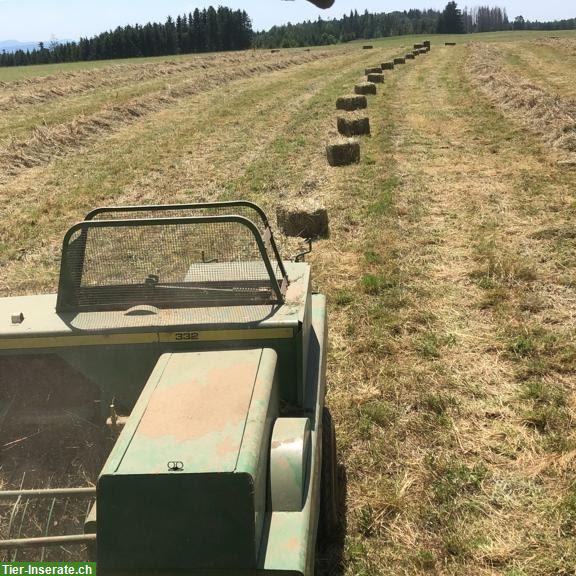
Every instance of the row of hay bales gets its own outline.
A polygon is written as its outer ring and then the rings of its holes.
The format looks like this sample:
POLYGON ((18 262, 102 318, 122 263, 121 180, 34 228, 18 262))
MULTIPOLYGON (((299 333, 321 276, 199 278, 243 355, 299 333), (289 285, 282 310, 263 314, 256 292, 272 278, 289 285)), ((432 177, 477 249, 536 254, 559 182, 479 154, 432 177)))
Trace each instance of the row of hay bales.
POLYGON ((341 137, 336 141, 329 143, 326 148, 327 162, 333 167, 349 165, 360 162, 361 152, 360 142, 355 137, 368 136, 371 132, 369 118, 365 111, 368 107, 368 101, 367 96, 377 94, 377 85, 384 83, 384 71, 394 70, 396 66, 405 64, 407 60, 414 59, 418 56, 425 54, 431 50, 431 43, 427 41, 421 44, 415 44, 412 51, 403 56, 384 63, 379 66, 369 67, 364 70, 366 81, 356 84, 354 88, 354 94, 339 97, 336 102, 336 108, 340 112, 337 117, 337 128, 341 137))
MULTIPOLYGON (((414 45, 414 51, 377 66, 366 68, 364 72, 366 80, 355 85, 353 94, 342 96, 336 100, 337 118, 337 127, 340 138, 326 146, 327 159, 330 166, 344 166, 360 162, 361 155, 360 142, 357 138, 371 135, 370 118, 367 113, 368 105, 368 96, 377 94, 377 85, 384 83, 384 71, 393 71, 395 67, 430 51, 430 42, 414 45)), ((329 234, 329 219, 327 209, 315 198, 299 198, 297 203, 285 204, 277 209, 277 225, 285 236, 309 239, 327 238, 329 234)), ((364 46, 363 49, 369 49, 373 46, 364 46)))

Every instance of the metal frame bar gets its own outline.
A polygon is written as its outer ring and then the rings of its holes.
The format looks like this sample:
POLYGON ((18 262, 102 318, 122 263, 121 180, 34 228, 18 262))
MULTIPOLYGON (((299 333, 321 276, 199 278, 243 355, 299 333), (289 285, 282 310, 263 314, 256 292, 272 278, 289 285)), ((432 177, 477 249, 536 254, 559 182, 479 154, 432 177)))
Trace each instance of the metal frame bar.
POLYGON ((89 212, 84 219, 86 221, 92 221, 98 216, 102 214, 127 214, 135 212, 167 212, 181 210, 232 209, 240 207, 247 208, 255 211, 261 219, 265 229, 270 230, 270 243, 283 277, 287 279, 287 274, 273 235, 271 227, 267 216, 263 209, 258 205, 252 202, 240 200, 238 201, 227 201, 184 204, 151 205, 135 206, 133 205, 121 207, 99 207, 89 212))
POLYGON ((78 287, 71 285, 71 279, 69 275, 68 246, 73 235, 79 232, 84 240, 87 230, 94 228, 124 228, 157 226, 161 225, 172 226, 187 224, 236 223, 244 226, 250 230, 256 242, 270 279, 272 287, 277 299, 277 304, 284 304, 284 296, 275 274, 262 237, 255 224, 250 220, 241 216, 203 216, 199 217, 158 218, 148 219, 106 220, 90 220, 79 223, 70 228, 64 238, 62 246, 62 256, 56 309, 57 313, 78 311, 72 300, 72 295, 78 287))
POLYGON ((96 496, 96 487, 86 487, 84 488, 72 488, 50 489, 24 490, 16 490, 0 491, 0 500, 24 497, 45 498, 60 497, 71 497, 76 496, 80 497, 85 496, 96 496))
POLYGON ((71 535, 31 538, 26 538, 6 540, 0 540, 0 550, 27 548, 38 548, 76 544, 84 544, 88 545, 96 542, 97 538, 96 534, 79 534, 77 535, 71 535))

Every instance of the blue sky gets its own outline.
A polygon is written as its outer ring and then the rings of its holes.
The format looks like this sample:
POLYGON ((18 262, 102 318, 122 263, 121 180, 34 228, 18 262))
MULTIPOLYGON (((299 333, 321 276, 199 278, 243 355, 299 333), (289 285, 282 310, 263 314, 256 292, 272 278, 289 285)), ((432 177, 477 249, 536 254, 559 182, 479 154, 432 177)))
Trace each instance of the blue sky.
MULTIPOLYGON (((80 36, 89 36, 120 25, 164 20, 166 16, 187 12, 213 4, 245 9, 251 15, 255 29, 265 29, 275 24, 316 18, 320 15, 325 18, 336 17, 353 9, 385 12, 413 8, 443 8, 448 0, 357 0, 336 0, 334 7, 326 11, 321 11, 304 0, 285 1, 277 0, 214 0, 210 2, 183 0, 24 0, 0 0, 0 40, 36 41, 49 39, 53 36, 60 39, 76 39, 80 36)), ((461 7, 488 3, 505 7, 511 17, 521 14, 530 19, 553 19, 576 17, 576 3, 572 0, 470 0, 458 3, 461 7)))

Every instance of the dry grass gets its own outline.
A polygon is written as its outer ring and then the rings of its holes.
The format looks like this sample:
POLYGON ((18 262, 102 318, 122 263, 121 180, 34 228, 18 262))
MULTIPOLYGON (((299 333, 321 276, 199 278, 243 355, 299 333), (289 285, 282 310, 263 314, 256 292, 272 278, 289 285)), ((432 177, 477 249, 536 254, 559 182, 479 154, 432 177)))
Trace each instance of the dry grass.
POLYGON ((471 77, 490 99, 509 113, 514 119, 522 122, 526 127, 537 132, 555 147, 562 151, 576 153, 576 101, 563 99, 542 89, 533 83, 525 81, 522 76, 506 71, 502 64, 502 56, 496 47, 477 43, 473 45, 468 65, 471 77))
MULTIPOLYGON (((21 171, 0 187, 0 218, 13 224, 0 232, 1 292, 8 293, 54 289, 60 239, 67 225, 96 204, 187 201, 241 197, 258 201, 273 215, 277 206, 313 199, 329 209, 331 237, 318 243, 311 256, 315 287, 328 295, 330 308, 329 402, 338 430, 341 456, 348 471, 347 530, 343 556, 336 548, 322 551, 318 573, 372 576, 409 574, 542 576, 572 573, 576 560, 574 532, 576 526, 574 406, 575 347, 573 314, 575 295, 574 173, 558 170, 552 150, 524 128, 524 115, 494 105, 474 81, 470 83, 469 47, 434 48, 428 57, 389 73, 379 95, 371 97, 368 111, 374 134, 362 142, 362 163, 333 170, 326 163, 324 144, 336 136, 334 100, 348 92, 373 58, 389 59, 400 50, 397 42, 366 53, 353 46, 319 61, 242 79, 206 92, 186 96, 87 142, 81 151, 69 147, 58 160, 21 171)), ((282 240, 286 256, 298 252, 299 242, 282 240)))
MULTIPOLYGON (((7 138, 0 146, 0 182, 5 182, 23 169, 47 163, 52 159, 66 153, 69 149, 83 146, 91 139, 101 137, 103 133, 112 132, 152 112, 164 109, 191 95, 212 90, 231 81, 314 61, 323 56, 322 52, 306 53, 300 52, 272 62, 261 54, 222 57, 222 62, 207 59, 205 63, 193 60, 191 64, 140 65, 119 67, 128 69, 117 75, 112 66, 112 74, 105 76, 103 71, 85 73, 99 78, 89 84, 91 90, 103 90, 120 89, 126 84, 131 86, 138 85, 149 77, 155 78, 172 74, 171 83, 162 84, 160 88, 120 103, 115 97, 108 103, 102 102, 100 107, 91 114, 81 113, 70 120, 61 122, 53 118, 50 123, 33 127, 22 136, 7 138)), ((52 87, 48 90, 52 96, 61 98, 75 94, 74 90, 84 91, 86 83, 79 79, 80 73, 66 75, 65 81, 58 78, 61 88, 52 87)), ((46 89, 38 89, 30 79, 26 84, 35 86, 33 90, 26 92, 24 96, 10 86, 8 92, 13 94, 7 98, 15 99, 21 104, 43 102, 47 94, 46 89)), ((19 113, 25 115, 30 114, 30 110, 26 108, 19 113)), ((41 83, 49 83, 51 77, 41 79, 41 83)))

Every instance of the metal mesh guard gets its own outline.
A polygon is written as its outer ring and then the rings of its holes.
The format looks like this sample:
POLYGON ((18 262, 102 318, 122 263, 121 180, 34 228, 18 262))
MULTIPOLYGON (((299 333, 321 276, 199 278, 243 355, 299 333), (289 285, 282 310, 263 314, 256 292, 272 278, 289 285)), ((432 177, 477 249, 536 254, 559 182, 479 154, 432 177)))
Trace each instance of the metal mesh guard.
POLYGON ((282 276, 277 260, 270 260, 260 233, 251 221, 239 216, 201 217, 87 221, 74 226, 67 234, 64 240, 57 308, 59 312, 73 311, 124 310, 140 305, 150 305, 160 308, 169 308, 273 304, 282 302, 282 276))

